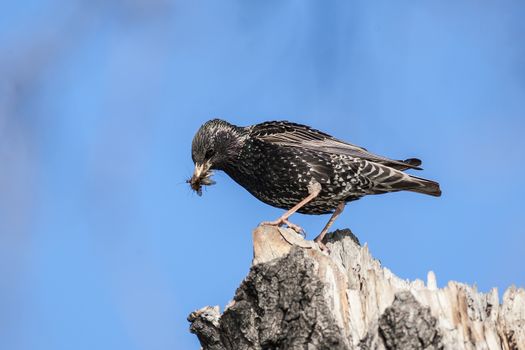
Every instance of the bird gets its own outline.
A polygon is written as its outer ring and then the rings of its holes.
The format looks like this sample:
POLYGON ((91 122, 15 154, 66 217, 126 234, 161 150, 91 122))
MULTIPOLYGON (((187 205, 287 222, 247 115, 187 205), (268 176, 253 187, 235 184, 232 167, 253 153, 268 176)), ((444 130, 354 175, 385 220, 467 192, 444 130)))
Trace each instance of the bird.
POLYGON ((345 207, 346 203, 357 200, 367 195, 401 191, 410 191, 438 197, 442 194, 438 182, 407 174, 403 171, 410 169, 421 170, 421 160, 414 158, 396 160, 375 154, 362 147, 338 139, 326 133, 303 124, 286 121, 269 121, 245 127, 237 126, 221 119, 213 119, 204 123, 197 131, 192 141, 191 154, 194 165, 193 175, 187 181, 198 196, 202 195, 202 187, 215 184, 212 178, 214 170, 223 171, 237 183, 259 200, 269 205, 286 210, 277 220, 261 222, 262 225, 281 226, 285 225, 300 233, 304 232, 302 228, 289 220, 290 216, 296 212, 310 215, 333 214, 315 240, 323 251, 327 247, 322 243, 324 236, 345 207))

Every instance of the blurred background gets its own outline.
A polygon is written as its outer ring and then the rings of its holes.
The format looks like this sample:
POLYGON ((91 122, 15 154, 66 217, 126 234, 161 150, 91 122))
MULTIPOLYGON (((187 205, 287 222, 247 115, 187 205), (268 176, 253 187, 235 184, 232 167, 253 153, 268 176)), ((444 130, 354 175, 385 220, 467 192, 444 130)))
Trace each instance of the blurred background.
MULTIPOLYGON (((241 126, 279 118, 307 124, 391 158, 420 157, 426 170, 418 175, 440 181, 444 195, 440 199, 407 192, 368 197, 349 205, 334 227, 350 227, 382 263, 404 279, 426 278, 427 271, 434 270, 441 286, 451 279, 477 285, 482 292, 496 286, 501 294, 510 284, 524 286, 525 221, 523 201, 525 193, 525 2, 517 0, 353 1, 193 1, 137 0, 93 1, 24 0, 0 4, 0 349, 199 349, 197 339, 188 332, 187 314, 206 305, 226 305, 249 268, 252 254, 251 231, 260 221, 276 219, 282 211, 262 204, 223 174, 216 174, 217 185, 206 189, 202 197, 195 196, 184 181, 192 174, 190 147, 194 133, 204 121, 218 116, 241 126)), ((295 215, 293 219, 314 238, 329 217, 295 215)))

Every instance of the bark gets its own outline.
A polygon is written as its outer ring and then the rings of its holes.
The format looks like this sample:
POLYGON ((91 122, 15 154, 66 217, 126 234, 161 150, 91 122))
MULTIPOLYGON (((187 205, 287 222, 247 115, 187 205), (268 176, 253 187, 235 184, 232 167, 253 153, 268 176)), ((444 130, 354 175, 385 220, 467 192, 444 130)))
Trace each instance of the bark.
POLYGON ((488 293, 480 293, 473 287, 457 282, 450 282, 442 289, 437 288, 435 275, 429 271, 426 285, 422 280, 410 281, 400 279, 371 256, 366 246, 362 247, 350 230, 339 230, 327 235, 326 244, 331 252, 321 252, 313 242, 304 240, 291 230, 260 225, 253 233, 254 245, 254 258, 250 272, 238 288, 232 301, 220 315, 219 307, 206 307, 192 313, 188 318, 191 332, 197 335, 204 350, 329 349, 525 349, 525 290, 512 287, 506 291, 500 305, 497 290, 493 289, 488 293))

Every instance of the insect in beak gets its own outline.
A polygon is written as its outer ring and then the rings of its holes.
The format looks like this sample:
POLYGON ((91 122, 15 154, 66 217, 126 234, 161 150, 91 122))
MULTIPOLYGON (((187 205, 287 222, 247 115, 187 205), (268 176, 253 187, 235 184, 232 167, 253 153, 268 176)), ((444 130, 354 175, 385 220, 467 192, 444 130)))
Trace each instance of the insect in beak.
POLYGON ((211 178, 213 174, 213 170, 211 172, 209 163, 204 164, 195 164, 194 172, 191 178, 185 181, 190 184, 191 189, 194 190, 200 197, 202 194, 202 186, 207 186, 215 184, 215 180, 214 182, 211 178))

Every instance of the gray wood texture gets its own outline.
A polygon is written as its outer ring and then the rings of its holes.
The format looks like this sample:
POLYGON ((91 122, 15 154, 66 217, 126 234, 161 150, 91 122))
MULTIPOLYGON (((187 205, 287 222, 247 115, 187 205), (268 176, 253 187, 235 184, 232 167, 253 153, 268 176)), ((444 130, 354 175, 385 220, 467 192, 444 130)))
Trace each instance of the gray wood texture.
POLYGON ((254 258, 250 272, 238 288, 233 299, 221 314, 218 307, 205 307, 189 315, 190 329, 199 339, 203 350, 341 349, 486 349, 525 350, 525 289, 512 287, 505 292, 500 304, 496 288, 487 293, 480 293, 473 287, 457 282, 449 282, 445 288, 438 289, 434 272, 428 272, 427 282, 402 280, 372 257, 367 247, 360 246, 356 237, 348 230, 339 230, 327 235, 326 243, 330 253, 321 252, 313 242, 304 240, 292 230, 261 225, 253 232, 254 258))

